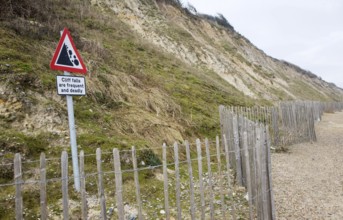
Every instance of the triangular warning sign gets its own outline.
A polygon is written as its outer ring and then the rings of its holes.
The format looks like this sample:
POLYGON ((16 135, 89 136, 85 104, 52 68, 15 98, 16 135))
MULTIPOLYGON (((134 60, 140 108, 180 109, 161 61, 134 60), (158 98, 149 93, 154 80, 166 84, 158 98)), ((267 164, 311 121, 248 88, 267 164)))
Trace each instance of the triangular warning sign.
POLYGON ((87 70, 77 50, 70 34, 70 33, 67 28, 64 28, 62 35, 50 64, 50 68, 53 70, 59 70, 64 71, 75 72, 79 73, 86 74, 87 70))

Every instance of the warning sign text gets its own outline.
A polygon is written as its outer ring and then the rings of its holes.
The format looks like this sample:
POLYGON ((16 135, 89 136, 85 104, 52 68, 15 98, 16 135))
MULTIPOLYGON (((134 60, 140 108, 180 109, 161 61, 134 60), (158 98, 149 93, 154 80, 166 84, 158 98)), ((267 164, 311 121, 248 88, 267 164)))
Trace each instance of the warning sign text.
POLYGON ((86 88, 85 79, 84 77, 66 76, 57 76, 57 91, 59 95, 63 95, 80 96, 86 95, 86 88))

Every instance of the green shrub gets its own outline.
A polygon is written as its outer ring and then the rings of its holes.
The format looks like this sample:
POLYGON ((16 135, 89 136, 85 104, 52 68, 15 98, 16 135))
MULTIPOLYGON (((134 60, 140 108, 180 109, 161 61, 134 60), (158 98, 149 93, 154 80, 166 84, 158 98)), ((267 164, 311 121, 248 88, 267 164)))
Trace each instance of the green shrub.
POLYGON ((147 149, 145 150, 139 151, 137 159, 137 161, 140 165, 143 161, 145 165, 143 166, 157 166, 162 164, 161 160, 158 157, 151 149, 147 149))

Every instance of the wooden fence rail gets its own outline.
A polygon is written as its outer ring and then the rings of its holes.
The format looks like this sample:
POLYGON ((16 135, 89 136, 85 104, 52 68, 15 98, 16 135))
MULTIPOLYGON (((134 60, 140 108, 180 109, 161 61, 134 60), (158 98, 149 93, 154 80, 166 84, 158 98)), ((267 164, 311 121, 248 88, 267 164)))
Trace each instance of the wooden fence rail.
POLYGON ((274 198, 272 189, 271 164, 270 153, 271 145, 276 148, 296 143, 308 141, 316 141, 315 122, 321 120, 321 117, 324 112, 330 112, 341 111, 343 108, 343 103, 299 102, 282 102, 276 107, 263 107, 257 106, 248 108, 246 107, 219 107, 221 132, 224 137, 228 137, 224 147, 228 145, 228 150, 236 153, 231 155, 229 165, 235 172, 235 180, 237 184, 246 187, 248 191, 250 210, 250 218, 253 218, 254 214, 253 210, 256 209, 256 218, 266 220, 275 218, 275 213, 274 198))
POLYGON ((244 108, 220 106, 220 116, 221 136, 217 137, 215 141, 197 139, 193 144, 187 141, 180 143, 176 142, 170 145, 164 144, 159 148, 153 149, 137 149, 133 147, 129 150, 123 150, 115 149, 111 152, 102 152, 99 147, 94 155, 85 155, 83 151, 80 152, 80 171, 81 189, 79 193, 73 190, 73 177, 71 173, 67 152, 63 152, 58 160, 59 166, 53 166, 54 173, 59 173, 59 177, 51 177, 51 163, 56 161, 41 154, 38 172, 28 178, 26 171, 21 169, 23 164, 20 153, 15 155, 13 166, 14 174, 14 182, 10 184, 0 184, 0 188, 5 187, 13 187, 15 192, 13 196, 15 209, 13 215, 17 219, 29 218, 25 206, 28 200, 28 196, 38 190, 40 208, 37 215, 41 219, 47 219, 53 216, 64 219, 75 218, 87 219, 91 218, 102 219, 154 219, 158 218, 173 219, 275 219, 275 210, 272 186, 270 150, 272 145, 291 143, 302 141, 315 141, 314 123, 320 119, 323 112, 341 111, 343 107, 342 103, 297 102, 295 103, 280 103, 278 107, 260 107, 244 108), (161 174, 160 182, 153 181, 152 191, 146 191, 141 181, 147 171, 152 171, 151 175, 161 174), (239 185, 247 189, 247 200, 238 199, 234 191, 239 185), (51 193, 60 195, 60 213, 56 213, 56 201, 48 200, 51 193), (143 154, 153 158, 154 163, 146 166, 144 159, 139 156, 143 154), (30 184, 39 187, 25 187, 30 184), (163 199, 156 198, 162 194, 163 199), (154 158, 162 158, 162 162, 154 158))
MULTIPOLYGON (((155 188, 162 187, 163 195, 163 212, 156 215, 168 219, 238 219, 237 215, 249 218, 249 211, 241 207, 248 207, 248 201, 236 198, 234 194, 234 185, 230 163, 230 157, 236 158, 237 150, 233 151, 228 148, 229 138, 221 139, 217 137, 215 141, 197 139, 194 145, 186 141, 181 146, 176 142, 171 146, 164 145, 160 148, 162 153, 162 163, 151 167, 138 166, 138 160, 135 147, 131 148, 132 158, 132 169, 121 163, 121 156, 129 150, 120 152, 117 148, 113 150, 111 160, 113 167, 112 171, 106 170, 108 166, 107 162, 108 152, 103 152, 98 148, 95 155, 85 155, 83 151, 80 152, 80 172, 81 188, 80 193, 73 190, 73 182, 67 152, 62 152, 60 162, 60 178, 47 179, 47 165, 53 160, 45 158, 45 153, 41 154, 39 178, 37 182, 25 179, 21 170, 21 155, 17 153, 14 160, 15 174, 15 181, 12 186, 15 186, 16 193, 15 214, 17 220, 27 218, 23 201, 29 198, 21 195, 27 195, 27 188, 23 189, 26 184, 39 184, 40 200, 40 213, 41 219, 48 219, 52 214, 52 209, 55 205, 49 203, 49 188, 56 184, 60 186, 61 200, 61 209, 60 218, 64 219, 75 218, 75 203, 80 211, 77 217, 82 219, 94 218, 101 219, 130 219, 130 214, 126 208, 128 199, 124 194, 127 182, 123 181, 123 176, 130 173, 134 176, 130 191, 135 199, 129 204, 137 209, 133 219, 152 219, 156 214, 150 213, 142 197, 140 178, 140 172, 157 169, 163 174, 162 185, 157 184, 155 188), (91 157, 95 157, 95 172, 87 173, 85 167, 91 157), (91 193, 95 190, 89 187, 91 178, 96 178, 97 193, 91 193), (98 202, 97 206, 90 206, 95 197, 98 202), (114 189, 108 189, 108 181, 116 183, 109 185, 114 189), (94 210, 99 214, 89 216, 94 210), (168 160, 169 153, 173 161, 168 160), (109 176, 115 180, 108 180, 109 176), (185 160, 180 161, 180 156, 185 160), (186 152, 185 156, 180 152, 186 152)), ((251 145, 248 140, 254 138, 250 135, 245 135, 245 148, 239 151, 240 155, 245 155, 244 161, 246 165, 242 168, 248 170, 241 173, 245 179, 246 175, 254 179, 261 176, 250 171, 258 169, 248 163, 251 158, 262 158, 262 144, 251 145), (246 151, 252 155, 246 155, 246 151), (254 156, 253 152, 259 153, 254 156)), ((253 195, 250 187, 249 201, 265 200, 264 197, 269 198, 269 193, 272 189, 267 186, 253 195)), ((251 208, 250 213, 252 219, 261 214, 255 213, 255 208, 251 208)), ((262 143, 266 140, 259 133, 257 138, 262 143)), ((266 166, 265 162, 258 165, 266 166)), ((249 182, 249 178, 243 182, 249 182)), ((151 194, 151 200, 155 196, 151 194)), ((36 188, 33 187, 30 192, 36 188)))
MULTIPOLYGON (((275 210, 273 206, 271 177, 270 158, 270 152, 267 143, 269 143, 268 128, 269 127, 259 122, 254 122, 246 117, 234 113, 232 109, 221 106, 220 109, 220 116, 222 132, 223 136, 234 137, 226 139, 229 150, 235 152, 235 158, 230 164, 235 172, 236 178, 236 183, 247 188, 250 208, 249 211, 250 218, 252 218, 256 215, 257 219, 262 219, 266 220, 271 219, 275 216, 275 210), (252 211, 256 209, 256 213, 252 211)), ((252 109, 244 109, 238 110, 256 119, 261 115, 255 115, 250 112, 255 112, 262 115, 262 120, 267 121, 266 109, 262 111, 256 108, 252 109)))
MULTIPOLYGON (((279 148, 284 146, 288 146, 292 144, 310 141, 316 141, 316 135, 314 127, 316 121, 320 121, 323 113, 332 113, 338 111, 342 111, 343 107, 343 103, 339 102, 325 102, 327 103, 310 101, 297 101, 295 102, 281 102, 276 106, 235 107, 231 106, 225 108, 225 113, 221 109, 220 111, 221 117, 225 120, 222 114, 232 114, 232 126, 231 123, 224 129, 229 130, 228 135, 237 135, 234 133, 237 119, 238 117, 238 126, 240 130, 242 128, 241 124, 242 122, 240 118, 241 116, 254 122, 259 122, 269 126, 270 137, 272 142, 273 147, 279 148)), ((240 140, 242 143, 242 139, 240 134, 240 140)), ((237 131, 242 134, 241 130, 237 131)), ((239 177, 240 173, 237 174, 239 177)), ((223 125, 221 125, 222 129, 223 125)))

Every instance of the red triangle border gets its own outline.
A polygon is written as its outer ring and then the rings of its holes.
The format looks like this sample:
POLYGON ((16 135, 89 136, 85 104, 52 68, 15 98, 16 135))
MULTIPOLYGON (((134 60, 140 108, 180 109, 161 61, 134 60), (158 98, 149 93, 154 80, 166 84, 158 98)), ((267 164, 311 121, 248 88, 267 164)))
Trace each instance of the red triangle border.
POLYGON ((69 31, 67 28, 64 28, 62 35, 59 42, 52 59, 50 63, 50 68, 53 70, 58 70, 63 71, 74 72, 84 74, 88 73, 85 65, 73 41, 69 31), (66 36, 68 36, 74 51, 75 52, 78 59, 79 60, 82 67, 82 69, 81 69, 70 67, 55 65, 61 50, 61 48, 65 40, 66 36))

